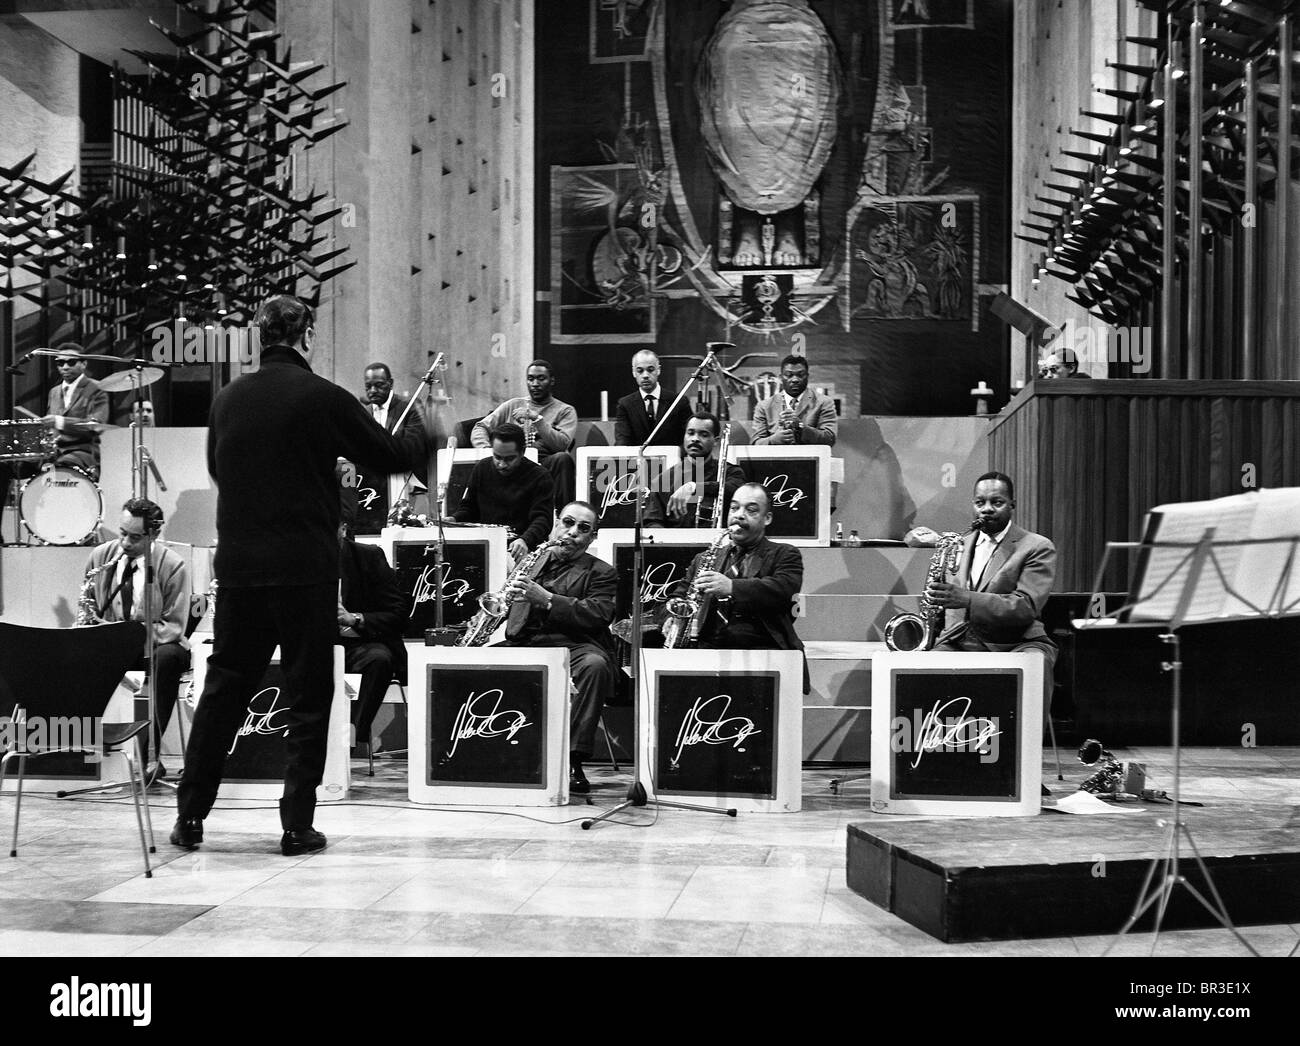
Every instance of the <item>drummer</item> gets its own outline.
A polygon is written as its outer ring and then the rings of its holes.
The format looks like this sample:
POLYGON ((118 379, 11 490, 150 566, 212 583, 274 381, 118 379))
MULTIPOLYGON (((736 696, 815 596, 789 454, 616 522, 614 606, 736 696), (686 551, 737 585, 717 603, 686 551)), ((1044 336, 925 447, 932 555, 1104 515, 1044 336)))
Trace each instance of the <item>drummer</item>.
POLYGON ((72 341, 56 346, 56 365, 61 381, 49 392, 48 411, 42 421, 57 431, 53 462, 56 466, 76 468, 96 482, 100 476, 100 430, 108 422, 109 408, 108 395, 96 381, 86 376, 85 349, 72 341))

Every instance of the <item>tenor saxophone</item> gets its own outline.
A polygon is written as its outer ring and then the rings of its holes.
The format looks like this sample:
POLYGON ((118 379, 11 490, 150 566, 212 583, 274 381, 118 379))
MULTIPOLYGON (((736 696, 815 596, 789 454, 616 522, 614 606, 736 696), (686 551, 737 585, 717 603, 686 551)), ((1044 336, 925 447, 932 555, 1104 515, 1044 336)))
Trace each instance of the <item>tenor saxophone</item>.
MULTIPOLYGON (((894 616, 885 624, 884 639, 888 649, 895 651, 929 650, 933 648, 941 631, 944 618, 944 608, 935 603, 923 592, 920 601, 918 614, 905 612, 894 616)), ((964 535, 946 531, 941 536, 930 562, 925 585, 927 590, 934 583, 943 582, 956 571, 961 555, 964 535)), ((980 521, 976 519, 966 533, 979 528, 980 521)))
POLYGON ((696 646, 709 606, 709 600, 695 592, 694 587, 696 580, 702 571, 713 570, 722 553, 730 543, 730 530, 724 530, 698 559, 694 569, 687 578, 685 595, 669 599, 665 604, 666 616, 662 628, 665 649, 682 649, 696 646))
POLYGON ((482 594, 478 600, 480 610, 470 621, 465 632, 457 643, 457 647, 475 647, 484 645, 507 617, 513 600, 507 594, 508 590, 519 581, 534 577, 540 570, 542 555, 558 543, 547 540, 525 557, 509 577, 501 590, 482 594))

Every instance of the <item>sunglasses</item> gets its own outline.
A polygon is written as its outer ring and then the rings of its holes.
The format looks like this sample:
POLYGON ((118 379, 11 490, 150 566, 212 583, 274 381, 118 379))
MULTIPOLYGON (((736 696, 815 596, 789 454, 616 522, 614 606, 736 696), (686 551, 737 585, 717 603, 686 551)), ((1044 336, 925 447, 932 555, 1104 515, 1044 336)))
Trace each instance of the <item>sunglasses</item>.
POLYGON ((560 523, 567 529, 571 529, 576 526, 579 532, 583 534, 587 534, 593 532, 593 525, 584 521, 578 521, 568 515, 560 519, 560 523))

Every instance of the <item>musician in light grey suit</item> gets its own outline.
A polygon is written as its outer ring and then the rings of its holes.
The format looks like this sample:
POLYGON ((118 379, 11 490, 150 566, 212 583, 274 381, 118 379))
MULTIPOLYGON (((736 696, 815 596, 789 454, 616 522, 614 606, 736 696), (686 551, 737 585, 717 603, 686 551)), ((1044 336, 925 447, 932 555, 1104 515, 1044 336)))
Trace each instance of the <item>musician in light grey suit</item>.
POLYGON ((1054 582, 1056 550, 1052 541, 1011 522, 1015 506, 1013 480, 998 471, 981 475, 974 488, 973 505, 980 527, 964 539, 963 551, 954 580, 930 583, 926 596, 947 610, 947 628, 934 649, 953 651, 1040 651, 1045 659, 1044 678, 1045 691, 1050 695, 1052 672, 1058 650, 1042 625, 1042 613, 1054 582))
POLYGON ((807 361, 803 356, 789 355, 782 361, 780 372, 782 391, 757 404, 752 421, 752 445, 836 444, 838 418, 833 400, 824 394, 808 389, 809 371, 807 361))
POLYGON ((100 430, 108 421, 109 399, 98 383, 86 376, 85 350, 79 344, 68 342, 57 347, 56 365, 62 381, 49 392, 47 416, 41 420, 57 430, 57 443, 54 461, 55 465, 76 467, 94 480, 98 481, 100 468, 100 430))

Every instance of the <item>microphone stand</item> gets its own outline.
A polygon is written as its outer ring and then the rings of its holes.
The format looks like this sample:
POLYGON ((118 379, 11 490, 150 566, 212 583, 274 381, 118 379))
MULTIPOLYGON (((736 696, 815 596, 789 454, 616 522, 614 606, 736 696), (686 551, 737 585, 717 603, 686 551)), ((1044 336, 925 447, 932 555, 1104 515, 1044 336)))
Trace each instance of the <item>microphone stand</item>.
POLYGON ((677 405, 695 385, 702 381, 706 373, 718 371, 716 352, 734 347, 728 343, 708 343, 706 357, 687 382, 667 410, 661 411, 659 420, 637 452, 638 492, 632 570, 631 649, 633 713, 633 751, 632 782, 624 801, 594 818, 581 822, 581 829, 588 830, 599 823, 610 819, 628 807, 644 807, 651 802, 660 807, 667 807, 735 817, 738 811, 734 808, 725 810, 658 799, 649 800, 639 772, 641 755, 640 733, 641 679, 643 641, 641 584, 644 571, 643 542, 644 504, 648 493, 649 481, 646 451, 677 405))

